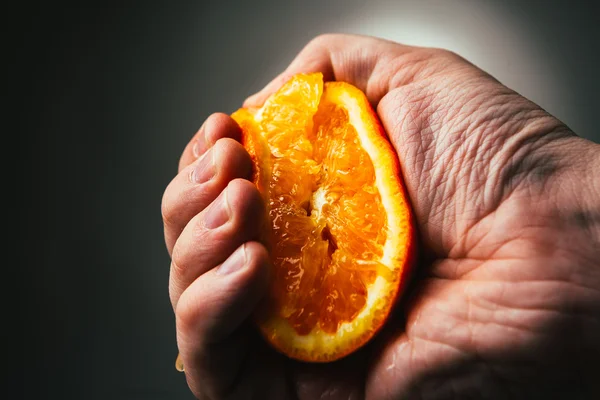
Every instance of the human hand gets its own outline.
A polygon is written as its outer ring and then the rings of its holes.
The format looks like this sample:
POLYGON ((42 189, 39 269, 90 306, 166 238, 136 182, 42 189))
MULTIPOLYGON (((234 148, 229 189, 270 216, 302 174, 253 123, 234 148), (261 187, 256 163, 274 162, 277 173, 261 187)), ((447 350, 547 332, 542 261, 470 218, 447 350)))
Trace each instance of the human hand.
POLYGON ((172 258, 169 292, 177 318, 177 338, 190 389, 199 398, 328 399, 469 398, 589 398, 599 394, 600 312, 600 147, 575 135, 557 119, 458 56, 443 50, 410 47, 369 37, 329 34, 311 41, 283 73, 244 105, 259 105, 289 77, 298 72, 323 72, 326 79, 348 81, 363 90, 375 108, 398 154, 424 249, 409 299, 371 343, 353 355, 331 364, 296 363, 267 348, 246 321, 266 288, 270 266, 266 249, 257 241, 266 218, 258 191, 250 182, 251 161, 239 142, 240 128, 225 114, 212 115, 185 149, 180 162, 180 172, 165 191, 163 209, 166 243, 172 258))

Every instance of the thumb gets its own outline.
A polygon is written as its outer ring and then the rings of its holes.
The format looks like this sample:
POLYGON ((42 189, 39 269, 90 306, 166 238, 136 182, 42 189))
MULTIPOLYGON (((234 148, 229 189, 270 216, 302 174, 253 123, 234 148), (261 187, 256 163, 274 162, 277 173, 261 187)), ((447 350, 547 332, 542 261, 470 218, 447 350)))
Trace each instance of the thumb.
POLYGON ((243 106, 252 108, 262 106, 268 97, 277 90, 296 73, 305 73, 322 72, 325 81, 335 80, 348 82, 364 91, 372 105, 376 105, 387 92, 392 85, 402 85, 414 78, 414 65, 422 56, 422 49, 415 47, 403 45, 378 38, 359 35, 337 34, 325 34, 316 37, 303 48, 284 71, 257 93, 246 99, 243 106), (400 64, 405 68, 397 68, 400 64), (374 76, 382 79, 373 79, 374 76))

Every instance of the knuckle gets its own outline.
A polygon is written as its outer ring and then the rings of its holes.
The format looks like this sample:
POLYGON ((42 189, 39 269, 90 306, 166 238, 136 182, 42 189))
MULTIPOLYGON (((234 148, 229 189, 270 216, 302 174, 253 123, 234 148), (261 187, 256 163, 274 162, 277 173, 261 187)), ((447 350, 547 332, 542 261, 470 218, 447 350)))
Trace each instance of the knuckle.
POLYGON ((423 48, 422 51, 425 59, 430 60, 434 60, 438 62, 442 66, 447 67, 448 65, 459 64, 465 64, 466 60, 460 55, 454 51, 444 48, 423 48))
POLYGON ((203 330, 204 322, 208 322, 208 317, 218 304, 221 297, 217 296, 210 292, 211 285, 204 281, 204 275, 183 290, 175 307, 176 325, 177 335, 182 341, 194 340, 193 344, 189 343, 185 343, 185 347, 194 346, 202 346, 204 329, 203 330))
POLYGON ((187 291, 184 291, 181 295, 175 309, 175 313, 176 317, 178 336, 183 337, 188 337, 190 330, 194 329, 194 328, 199 317, 198 308, 194 306, 195 303, 190 298, 187 291))
POLYGON ((203 262, 203 249, 206 249, 208 242, 214 242, 214 238, 212 239, 208 238, 207 230, 203 222, 198 218, 194 223, 194 228, 190 235, 183 240, 178 240, 174 245, 171 258, 172 266, 173 271, 176 277, 185 276, 188 269, 190 269, 190 264, 194 263, 203 262))
POLYGON ((318 35, 311 39, 305 47, 305 51, 309 51, 315 49, 329 49, 333 47, 337 44, 347 42, 355 36, 347 34, 341 33, 323 33, 318 35))
POLYGON ((197 249, 201 249, 205 247, 206 243, 214 239, 214 236, 211 240, 210 231, 207 227, 205 222, 206 218, 205 213, 210 211, 207 207, 203 212, 195 216, 190 223, 193 224, 188 244, 187 242, 185 247, 189 247, 197 249))
POLYGON ((169 188, 167 188, 163 194, 161 202, 161 214, 164 225, 169 226, 173 226, 176 220, 177 210, 172 199, 169 188))
POLYGON ((176 244, 173 249, 171 260, 171 274, 173 278, 177 280, 181 276, 185 275, 187 262, 186 263, 186 259, 185 252, 183 252, 180 245, 176 244))
POLYGON ((312 39, 308 43, 307 47, 319 47, 326 46, 330 43, 338 38, 339 34, 329 33, 324 33, 316 36, 312 39))
POLYGON ((459 58, 461 57, 455 52, 451 50, 444 48, 436 48, 432 50, 432 55, 442 58, 452 59, 459 58))

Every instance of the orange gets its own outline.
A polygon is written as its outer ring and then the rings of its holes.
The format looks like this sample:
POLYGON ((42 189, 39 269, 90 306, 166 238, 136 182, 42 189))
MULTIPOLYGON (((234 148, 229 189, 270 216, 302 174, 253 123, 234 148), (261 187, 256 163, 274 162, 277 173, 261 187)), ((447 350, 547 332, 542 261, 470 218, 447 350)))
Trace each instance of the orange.
POLYGON ((374 111, 362 91, 345 82, 323 82, 322 73, 296 74, 258 109, 241 108, 231 115, 243 130, 243 144, 254 161, 254 181, 265 201, 271 226, 264 239, 269 243, 274 272, 269 292, 255 314, 257 324, 266 340, 277 350, 292 358, 315 362, 333 361, 353 352, 369 341, 383 326, 407 278, 415 257, 415 235, 412 212, 401 176, 398 159, 374 111))

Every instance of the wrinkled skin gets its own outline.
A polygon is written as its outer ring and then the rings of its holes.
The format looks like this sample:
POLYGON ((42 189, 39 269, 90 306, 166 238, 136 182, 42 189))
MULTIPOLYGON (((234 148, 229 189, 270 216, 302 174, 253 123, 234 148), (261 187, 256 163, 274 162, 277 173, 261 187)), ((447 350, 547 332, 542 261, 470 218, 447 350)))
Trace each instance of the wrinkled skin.
POLYGON ((267 250, 256 240, 265 218, 259 194, 248 180, 252 165, 239 141, 240 129, 226 114, 213 114, 183 151, 179 172, 164 193, 163 210, 167 247, 172 257, 170 291, 177 322, 177 338, 190 389, 199 399, 467 399, 600 398, 600 146, 576 136, 560 121, 456 55, 442 50, 410 47, 369 37, 325 34, 310 42, 283 74, 244 104, 259 105, 290 76, 298 72, 322 71, 328 80, 346 80, 362 89, 375 107, 397 152, 416 217, 422 246, 420 261, 409 291, 381 334, 357 353, 331 365, 298 364, 268 349, 247 323, 248 316, 264 292, 270 269, 267 250), (209 163, 216 173, 207 183, 194 183, 199 164, 209 163), (219 194, 229 218, 225 224, 211 229, 219 219, 215 206, 219 194), (246 263, 234 260, 244 247, 246 263))

